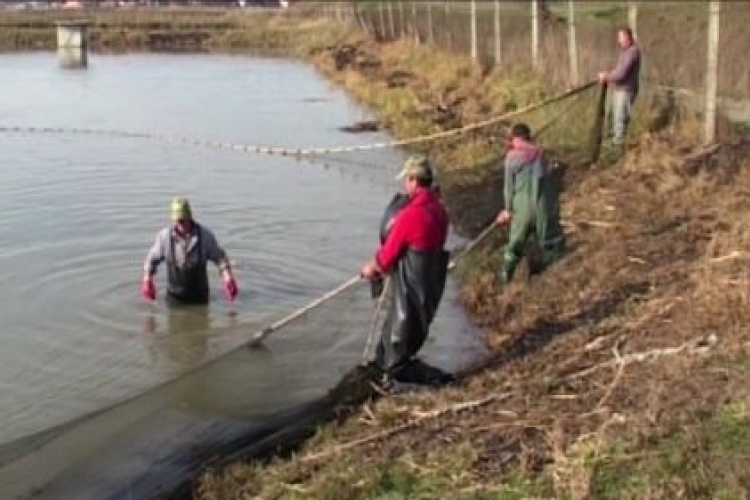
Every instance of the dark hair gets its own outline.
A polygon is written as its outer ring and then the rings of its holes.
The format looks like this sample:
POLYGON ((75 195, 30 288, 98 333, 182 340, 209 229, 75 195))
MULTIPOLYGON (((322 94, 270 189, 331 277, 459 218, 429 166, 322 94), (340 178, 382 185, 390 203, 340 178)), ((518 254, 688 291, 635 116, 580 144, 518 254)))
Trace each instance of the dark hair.
POLYGON ((418 186, 427 188, 431 187, 431 186, 433 182, 433 177, 431 176, 429 177, 416 177, 416 181, 418 186))
POLYGON ((633 32, 631 28, 627 26, 626 26, 619 28, 618 32, 622 32, 622 33, 626 34, 631 42, 635 39, 634 38, 633 32))
POLYGON ((528 125, 524 123, 516 123, 511 130, 511 136, 514 137, 521 138, 525 140, 531 140, 531 131, 528 125))

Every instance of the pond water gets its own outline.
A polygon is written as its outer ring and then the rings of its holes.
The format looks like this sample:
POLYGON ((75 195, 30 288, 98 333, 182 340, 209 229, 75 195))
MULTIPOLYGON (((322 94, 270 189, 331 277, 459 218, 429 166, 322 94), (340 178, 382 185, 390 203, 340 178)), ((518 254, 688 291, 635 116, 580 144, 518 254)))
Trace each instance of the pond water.
MULTIPOLYGON (((381 150, 349 157, 354 163, 304 161, 139 139, 69 134, 18 133, 0 134, 0 394, 0 449, 14 449, 4 461, 15 460, 26 452, 14 444, 130 398, 193 370, 246 342, 254 332, 352 277, 376 247, 378 218, 399 184, 392 178, 404 156, 401 151, 381 150), (223 296, 218 271, 211 267, 212 299, 210 307, 171 311, 161 300, 149 305, 138 296, 143 258, 157 231, 169 223, 169 203, 177 195, 189 197, 197 220, 212 230, 233 261, 241 294, 231 305, 223 296)), ((0 54, 0 126, 29 126, 125 130, 252 144, 294 147, 354 145, 389 140, 382 134, 345 135, 338 128, 371 117, 308 66, 296 61, 239 56, 152 54, 92 56, 87 70, 62 70, 53 53, 0 54)), ((198 376, 163 400, 186 407, 200 394, 200 415, 264 415, 319 396, 360 359, 372 307, 332 302, 306 329, 303 323, 273 336, 264 355, 248 353, 209 385, 198 376)), ((452 287, 445 298, 426 353, 448 370, 475 360, 483 345, 460 311, 452 287)), ((165 271, 160 269, 156 289, 163 296, 165 271)), ((0 468, 0 494, 8 482, 0 468)))

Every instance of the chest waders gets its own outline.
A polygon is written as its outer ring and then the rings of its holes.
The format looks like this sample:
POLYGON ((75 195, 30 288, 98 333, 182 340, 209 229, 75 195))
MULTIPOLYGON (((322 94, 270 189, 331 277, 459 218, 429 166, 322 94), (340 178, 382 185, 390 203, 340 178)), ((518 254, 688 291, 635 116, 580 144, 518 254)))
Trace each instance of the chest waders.
POLYGON ((170 234, 170 245, 171 259, 167 260, 168 280, 167 298, 172 302, 180 304, 207 304, 209 299, 209 287, 206 261, 203 248, 201 227, 195 224, 196 243, 194 247, 186 251, 184 262, 182 266, 177 266, 175 236, 170 234))
POLYGON ((542 252, 542 261, 533 269, 537 273, 542 272, 546 267, 561 259, 565 250, 565 241, 559 217, 559 179, 552 173, 540 178, 533 173, 533 169, 529 166, 516 173, 514 177, 512 199, 509 205, 512 213, 512 219, 509 234, 509 240, 504 253, 504 262, 501 279, 506 283, 512 280, 519 262, 523 258, 525 245, 529 237, 533 234, 542 252))
MULTIPOLYGON (((427 337, 430 325, 436 313, 446 282, 449 253, 443 249, 432 251, 419 251, 408 249, 399 259, 392 273, 393 291, 389 300, 388 312, 384 323, 380 342, 377 348, 375 361, 379 368, 393 376, 406 367, 422 346, 427 337)), ((381 224, 381 241, 386 239, 396 215, 407 204, 408 199, 395 197, 387 209, 381 224)))

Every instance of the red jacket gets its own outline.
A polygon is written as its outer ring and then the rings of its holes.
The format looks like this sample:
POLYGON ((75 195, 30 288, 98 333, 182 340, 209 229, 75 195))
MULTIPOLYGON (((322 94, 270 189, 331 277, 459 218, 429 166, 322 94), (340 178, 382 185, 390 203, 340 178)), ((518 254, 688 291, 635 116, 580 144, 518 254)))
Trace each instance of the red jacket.
POLYGON ((378 267, 385 273, 390 272, 396 264, 398 260, 407 249, 419 251, 428 251, 441 250, 446 242, 449 221, 446 211, 436 194, 430 188, 417 188, 410 201, 396 216, 392 227, 385 242, 377 252, 375 257, 378 267))

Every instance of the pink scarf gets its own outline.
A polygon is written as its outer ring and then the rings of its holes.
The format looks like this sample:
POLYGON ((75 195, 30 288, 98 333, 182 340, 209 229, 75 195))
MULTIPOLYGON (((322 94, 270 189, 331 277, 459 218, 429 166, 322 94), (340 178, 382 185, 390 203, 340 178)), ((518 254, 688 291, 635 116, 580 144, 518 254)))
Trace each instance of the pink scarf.
POLYGON ((510 154, 519 156, 524 162, 530 162, 535 160, 540 153, 540 151, 537 146, 519 137, 513 137, 511 143, 511 149, 510 154))

